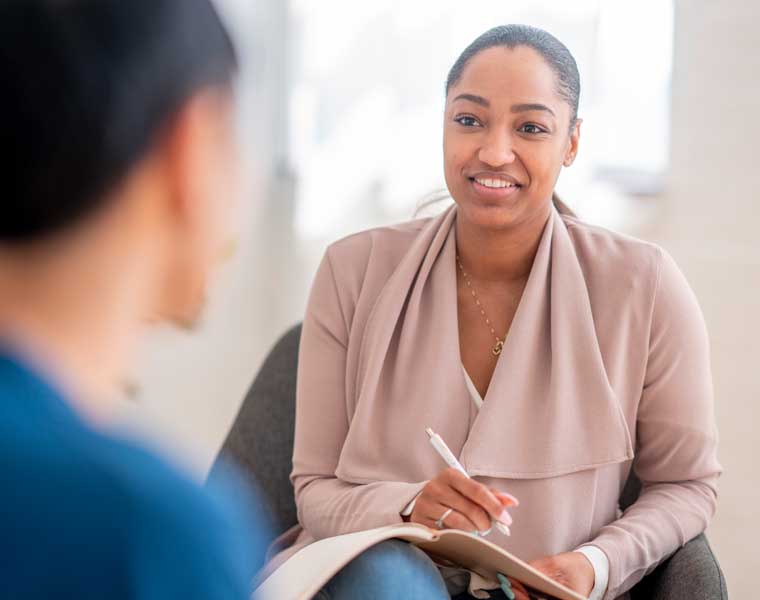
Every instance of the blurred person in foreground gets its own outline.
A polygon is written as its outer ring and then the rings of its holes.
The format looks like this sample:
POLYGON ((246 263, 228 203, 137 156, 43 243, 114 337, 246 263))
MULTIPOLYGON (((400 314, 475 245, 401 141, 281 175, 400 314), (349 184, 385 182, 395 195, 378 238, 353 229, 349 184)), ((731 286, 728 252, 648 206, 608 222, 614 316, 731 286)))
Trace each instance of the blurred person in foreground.
POLYGON ((3 164, 0 235, 0 598, 242 598, 250 596, 251 579, 263 559, 261 523, 230 501, 246 506, 246 493, 231 476, 226 490, 204 491, 174 467, 108 429, 140 332, 147 323, 171 322, 189 328, 201 312, 207 279, 229 242, 227 226, 237 193, 237 148, 234 135, 236 54, 229 36, 209 0, 1 0, 0 5, 0 129, 6 154, 3 164))

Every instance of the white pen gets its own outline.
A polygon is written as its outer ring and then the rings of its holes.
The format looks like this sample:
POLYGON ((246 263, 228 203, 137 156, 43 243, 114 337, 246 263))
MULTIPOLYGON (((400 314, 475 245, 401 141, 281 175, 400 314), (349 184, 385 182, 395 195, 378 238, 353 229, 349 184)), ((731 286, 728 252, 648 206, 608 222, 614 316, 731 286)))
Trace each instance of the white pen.
MULTIPOLYGON (((462 465, 448 447, 441 437, 428 427, 426 430, 430 443, 436 451, 446 463, 450 467, 458 471, 468 478, 471 478, 462 465)), ((510 531, 507 525, 497 520, 493 520, 494 524, 500 532, 506 535, 510 535, 510 531)), ((482 535, 488 535, 486 533, 482 535)))

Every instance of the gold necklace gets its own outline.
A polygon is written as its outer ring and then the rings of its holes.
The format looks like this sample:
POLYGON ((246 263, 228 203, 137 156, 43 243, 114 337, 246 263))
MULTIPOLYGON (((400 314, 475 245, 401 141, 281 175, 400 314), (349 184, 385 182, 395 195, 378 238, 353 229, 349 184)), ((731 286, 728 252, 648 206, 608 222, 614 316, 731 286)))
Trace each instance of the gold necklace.
POLYGON ((457 253, 456 257, 457 263, 462 273, 466 284, 469 289, 474 300, 479 309, 481 314, 484 318, 486 323, 495 339, 496 343, 491 349, 492 354, 495 356, 499 356, 503 350, 504 340, 498 336, 479 299, 477 294, 471 283, 470 277, 469 276, 464 269, 459 255, 457 253))

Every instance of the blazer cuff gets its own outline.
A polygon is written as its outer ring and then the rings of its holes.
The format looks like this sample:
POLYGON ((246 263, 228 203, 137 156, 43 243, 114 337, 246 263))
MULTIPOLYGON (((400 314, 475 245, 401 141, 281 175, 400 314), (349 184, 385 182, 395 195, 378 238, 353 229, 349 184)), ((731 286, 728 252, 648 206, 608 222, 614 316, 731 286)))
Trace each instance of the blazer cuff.
POLYGON ((604 553, 608 560, 609 567, 608 572, 607 588, 606 593, 602 596, 603 600, 615 600, 621 593, 621 560, 616 543, 607 536, 603 534, 588 543, 580 546, 584 548, 589 546, 593 546, 599 549, 604 553))
POLYGON ((406 517, 411 515, 414 509, 417 500, 419 496, 422 492, 420 491, 403 509, 400 513, 400 515, 406 517))
POLYGON ((574 551, 584 554, 592 565, 595 576, 595 580, 593 588, 587 600, 602 600, 607 590, 609 577, 609 560, 607 556, 601 549, 594 545, 584 545, 574 551))

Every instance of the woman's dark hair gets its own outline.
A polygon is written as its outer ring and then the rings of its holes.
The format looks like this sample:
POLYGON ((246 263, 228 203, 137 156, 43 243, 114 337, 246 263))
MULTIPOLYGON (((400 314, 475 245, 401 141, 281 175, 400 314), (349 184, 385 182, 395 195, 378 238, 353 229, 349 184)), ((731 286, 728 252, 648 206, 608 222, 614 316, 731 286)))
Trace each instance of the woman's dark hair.
POLYGON ((159 133, 193 95, 205 87, 230 85, 237 70, 237 58, 231 39, 209 0, 0 0, 0 130, 7 157, 2 162, 2 199, 0 203, 0 244, 30 241, 64 229, 98 209, 119 182, 149 149, 159 133))
POLYGON ((468 62, 481 51, 495 47, 503 47, 511 49, 522 46, 530 47, 540 54, 556 75, 559 94, 567 101, 571 108, 570 127, 574 125, 577 117, 580 93, 580 77, 576 62, 568 48, 552 35, 541 29, 525 25, 511 24, 492 28, 481 35, 466 48, 458 58, 450 70, 446 81, 445 94, 459 81, 468 62))

